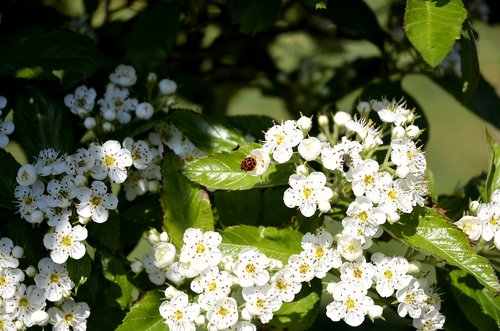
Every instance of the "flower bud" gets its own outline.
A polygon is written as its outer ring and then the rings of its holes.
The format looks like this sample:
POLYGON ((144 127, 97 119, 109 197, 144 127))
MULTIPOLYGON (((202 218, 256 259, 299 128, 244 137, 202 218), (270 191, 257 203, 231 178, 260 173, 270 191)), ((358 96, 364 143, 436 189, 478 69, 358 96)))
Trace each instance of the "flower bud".
POLYGON ((39 310, 34 312, 30 315, 31 320, 35 325, 42 326, 46 325, 49 319, 49 315, 43 310, 39 310))
POLYGON ((298 121, 297 119, 297 124, 299 128, 303 133, 305 136, 309 132, 312 126, 312 122, 311 118, 305 116, 301 116, 298 121))
POLYGON ((334 116, 334 123, 339 126, 345 126, 345 123, 350 120, 351 120, 351 116, 349 113, 341 111, 338 111, 334 116))
POLYGON ((160 241, 164 242, 168 242, 169 241, 169 237, 167 232, 164 231, 160 233, 160 241))
POLYGON ((404 137, 405 137, 406 133, 405 129, 403 127, 399 126, 395 126, 392 130, 392 135, 393 139, 400 139, 404 137))
POLYGON ((131 267, 132 272, 136 273, 136 274, 141 272, 144 268, 144 266, 142 262, 140 261, 135 261, 130 264, 130 269, 131 267))
POLYGON ((476 214, 478 209, 480 205, 479 201, 473 200, 469 202, 469 209, 471 213, 476 214))
POLYGON ((26 268, 25 272, 27 276, 33 278, 38 272, 38 270, 33 266, 31 265, 26 268))
POLYGON ((297 167, 295 172, 298 174, 304 175, 305 176, 309 175, 309 172, 306 166, 302 164, 298 166, 297 167))
POLYGON ((161 94, 166 95, 170 95, 175 93, 177 89, 177 84, 175 81, 168 79, 162 79, 158 84, 161 94))
POLYGON ((356 108, 359 113, 364 116, 365 115, 366 115, 371 111, 371 107, 369 102, 364 101, 360 101, 362 102, 359 102, 356 108))
POLYGON ((368 308, 368 315, 369 317, 372 321, 377 318, 381 318, 382 316, 383 309, 381 306, 377 305, 373 305, 368 308))
POLYGON ((406 128, 406 133, 409 138, 413 139, 417 138, 420 134, 420 130, 419 130, 418 126, 414 125, 411 125, 406 128))
POLYGON ((416 274, 420 272, 422 265, 419 261, 412 261, 409 263, 409 267, 408 272, 410 274, 416 274))
POLYGON ((152 105, 150 103, 144 102, 138 105, 135 111, 136 116, 141 119, 147 120, 151 118, 152 117, 154 113, 154 109, 152 105))
POLYGON ((86 119, 85 117, 84 124, 85 128, 89 130, 95 127, 96 125, 96 121, 94 117, 87 117, 86 119))
POLYGON ((35 183, 37 179, 37 176, 35 167, 31 164, 24 164, 18 171, 16 179, 19 185, 26 186, 27 186, 31 185, 35 183))
POLYGON ((328 126, 329 125, 329 121, 328 116, 324 115, 319 115, 318 120, 318 122, 319 126, 324 127, 328 126))
POLYGON ((321 153, 322 145, 319 139, 318 139, 314 137, 310 137, 305 139, 301 141, 298 147, 299 154, 301 155, 304 160, 309 161, 315 160, 319 155, 321 153))
POLYGON ((13 257, 18 259, 23 257, 24 255, 24 251, 23 247, 19 246, 14 246, 11 252, 13 257))
POLYGON ((150 229, 148 232, 147 238, 148 240, 151 244, 155 244, 160 242, 160 237, 158 231, 155 229, 150 229))

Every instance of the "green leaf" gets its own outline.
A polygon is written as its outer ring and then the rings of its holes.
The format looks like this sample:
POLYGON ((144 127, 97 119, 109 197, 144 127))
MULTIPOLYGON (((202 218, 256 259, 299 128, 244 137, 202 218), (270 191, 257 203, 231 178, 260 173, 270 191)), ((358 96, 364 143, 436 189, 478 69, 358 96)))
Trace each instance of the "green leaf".
POLYGON ((216 191, 214 195, 215 196, 215 200, 214 204, 219 216, 219 220, 222 226, 226 227, 229 226, 241 224, 250 225, 257 225, 258 223, 261 212, 262 194, 260 190, 248 190, 244 191, 216 191))
POLYGON ((231 153, 224 152, 210 156, 204 157, 188 164, 182 169, 183 174, 189 179, 206 187, 210 190, 222 189, 227 190, 244 190, 254 188, 270 187, 287 184, 289 176, 294 173, 295 169, 293 164, 271 164, 265 174, 261 176, 252 176, 240 169, 241 162, 251 151, 260 147, 260 145, 253 143, 245 146, 231 153))
POLYGON ((327 7, 328 0, 323 1, 321 0, 303 0, 306 6, 317 9, 326 9, 327 7))
POLYGON ((402 215, 401 220, 393 225, 387 224, 384 226, 393 236, 403 241, 414 248, 431 254, 446 261, 449 264, 457 267, 471 274, 483 285, 494 292, 500 292, 500 285, 493 269, 487 259, 477 254, 472 247, 467 236, 444 216, 429 208, 419 208, 414 209, 413 213, 402 215))
POLYGON ((77 288, 86 282, 91 272, 91 257, 87 254, 82 257, 82 258, 78 260, 70 259, 67 262, 67 267, 68 273, 70 277, 75 283, 77 288))
POLYGON ((491 135, 487 131, 487 140, 489 145, 491 149, 491 161, 486 181, 486 202, 490 202, 491 195, 495 190, 500 189, 500 146, 493 139, 491 135))
POLYGON ((461 58, 461 69, 464 98, 464 102, 468 102, 474 94, 478 85, 480 77, 479 61, 474 37, 474 33, 470 24, 467 20, 462 31, 462 37, 460 40, 461 50, 460 48, 461 58))
POLYGON ((297 208, 289 208, 284 204, 283 199, 284 193, 287 187, 272 187, 264 190, 262 200, 262 210, 260 220, 260 225, 271 226, 281 226, 285 224, 289 224, 293 216, 297 215, 297 208))
POLYGON ((79 72, 85 76, 89 76, 97 70, 101 65, 103 61, 103 57, 93 40, 81 34, 66 30, 59 30, 44 34, 36 34, 28 35, 18 39, 8 49, 3 49, 0 58, 0 63, 9 65, 0 65, 0 74, 4 74, 13 75, 21 69, 35 70, 39 67, 48 72, 55 70, 61 70, 79 72))
POLYGON ((5 208, 12 209, 16 209, 14 202, 14 191, 17 184, 16 178, 20 165, 14 158, 11 154, 7 152, 3 149, 0 149, 0 163, 2 166, 2 170, 0 173, 0 206, 5 208))
POLYGON ((274 125, 274 119, 271 117, 263 115, 237 115, 227 117, 228 122, 233 126, 245 134, 249 134, 256 139, 254 141, 264 140, 264 132, 274 125))
POLYGON ((120 237, 121 227, 120 216, 115 212, 111 212, 110 216, 106 222, 99 224, 94 222, 90 222, 87 227, 89 233, 89 237, 88 241, 91 242, 94 240, 98 242, 102 246, 112 250, 113 251, 117 251, 120 246, 120 237))
POLYGON ((281 0, 234 0, 232 4, 231 17, 233 23, 240 25, 240 32, 253 35, 259 32, 267 30, 272 27, 278 17, 281 6, 281 0))
POLYGON ((130 307, 132 303, 137 299, 139 292, 137 288, 129 281, 128 269, 128 265, 124 265, 123 261, 114 257, 110 255, 103 255, 101 262, 102 264, 104 277, 108 280, 118 285, 119 289, 119 293, 117 294, 115 299, 122 309, 126 309, 130 307))
POLYGON ((322 293, 322 283, 320 279, 314 278, 309 285, 303 282, 301 291, 298 293, 293 302, 284 303, 278 311, 274 313, 274 317, 268 324, 271 328, 273 327, 279 330, 299 331, 308 330, 315 321, 320 309, 320 305, 322 293))
POLYGON ((438 272, 438 279, 443 278, 439 283, 451 289, 455 302, 466 302, 468 303, 459 305, 460 308, 471 323, 480 330, 491 330, 495 329, 495 320, 496 322, 496 327, 500 328, 500 296, 496 295, 487 289, 480 286, 475 279, 464 271, 459 269, 454 269, 447 273, 443 271, 438 272))
POLYGON ((203 190, 183 176, 179 171, 183 164, 181 160, 171 152, 164 157, 162 168, 162 173, 163 183, 161 195, 161 203, 164 214, 164 227, 168 232, 174 244, 178 247, 183 246, 183 236, 186 229, 193 227, 208 231, 214 231, 214 221, 210 201, 207 192, 203 190))
POLYGON ((17 94, 17 100, 14 113, 14 121, 16 125, 15 133, 27 156, 32 160, 36 157, 41 149, 52 148, 61 152, 72 152, 74 148, 74 140, 73 136, 72 123, 69 116, 69 111, 64 106, 62 98, 49 94, 50 89, 54 86, 48 86, 43 89, 29 85, 17 94))
POLYGON ((407 0, 404 18, 405 30, 409 40, 418 51, 426 62, 432 67, 436 67, 446 56, 451 49, 455 41, 460 35, 462 24, 466 18, 467 12, 461 0, 407 0))
POLYGON ((170 119, 175 126, 181 131, 198 147, 210 153, 216 153, 224 151, 228 152, 236 148, 240 145, 245 144, 247 140, 235 131, 226 127, 211 117, 185 109, 176 109, 171 112, 170 119))
POLYGON ((300 253, 301 247, 302 234, 299 232, 290 228, 280 229, 272 227, 265 227, 261 226, 257 227, 243 225, 225 228, 221 233, 222 239, 221 245, 219 246, 224 255, 229 255, 233 257, 237 257, 238 253, 242 250, 250 246, 256 248, 270 258, 280 259, 285 265, 291 255, 300 253))
POLYGON ((180 12, 180 6, 178 1, 162 1, 150 6, 144 11, 139 14, 126 37, 126 46, 128 54, 136 68, 140 72, 147 72, 164 61, 174 48, 179 30, 180 12))
POLYGON ((161 303, 162 295, 160 291, 154 290, 146 293, 144 297, 140 300, 138 304, 131 308, 130 312, 126 316, 122 324, 115 331, 135 331, 139 330, 144 331, 165 331, 167 328, 159 312, 159 307, 161 303))

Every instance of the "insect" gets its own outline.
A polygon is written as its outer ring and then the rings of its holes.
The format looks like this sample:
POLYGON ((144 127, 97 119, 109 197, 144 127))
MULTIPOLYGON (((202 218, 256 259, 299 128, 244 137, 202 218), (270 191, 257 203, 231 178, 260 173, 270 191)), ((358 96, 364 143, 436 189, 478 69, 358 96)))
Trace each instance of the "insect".
POLYGON ((353 162, 352 158, 349 154, 345 153, 346 154, 343 154, 341 162, 342 169, 344 173, 349 171, 350 167, 352 166, 352 162, 353 162))
POLYGON ((242 160, 240 167, 240 169, 248 172, 254 170, 257 165, 257 160, 252 156, 247 156, 246 158, 242 160))

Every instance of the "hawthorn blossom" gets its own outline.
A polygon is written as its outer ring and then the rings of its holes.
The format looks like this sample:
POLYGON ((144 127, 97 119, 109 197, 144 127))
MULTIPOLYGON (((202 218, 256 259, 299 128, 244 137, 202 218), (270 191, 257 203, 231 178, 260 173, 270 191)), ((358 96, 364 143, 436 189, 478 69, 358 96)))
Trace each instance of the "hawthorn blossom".
POLYGON ((436 310, 431 310, 417 318, 413 319, 413 327, 415 327, 417 331, 433 331, 443 329, 445 321, 445 316, 441 314, 436 310))
MULTIPOLYGON (((425 156, 423 151, 421 151, 411 139, 406 138, 404 139, 393 139, 391 142, 391 161, 398 166, 398 173, 415 173, 420 174, 424 173, 427 166, 425 156), (406 168, 406 171, 401 170, 400 168, 406 168)), ((405 176, 400 176, 401 177, 407 177, 405 176)))
POLYGON ((378 203, 380 199, 383 188, 392 182, 392 178, 390 174, 386 172, 379 172, 379 165, 377 161, 369 159, 362 162, 353 168, 351 177, 348 179, 352 180, 352 189, 354 194, 359 197, 364 195, 374 203, 378 203))
POLYGON ((121 64, 117 66, 114 72, 109 75, 109 78, 112 83, 125 87, 129 87, 135 84, 137 80, 135 69, 131 66, 121 64))
POLYGON ((165 320, 165 325, 166 323, 171 331, 196 331, 195 321, 198 317, 200 313, 200 307, 195 303, 189 303, 189 298, 184 292, 178 291, 171 300, 162 302, 159 309, 161 315, 165 320))
POLYGON ((427 296, 424 291, 420 286, 418 279, 413 278, 407 286, 401 289, 396 292, 396 298, 400 303, 397 308, 399 316, 403 317, 407 315, 413 318, 417 318, 421 316, 423 308, 425 307, 427 296))
POLYGON ((46 305, 46 301, 44 291, 32 284, 28 287, 24 284, 20 284, 12 297, 4 300, 4 310, 14 318, 23 322, 25 326, 30 327, 34 325, 34 322, 31 317, 32 314, 38 311, 42 311, 46 305))
POLYGON ((58 223, 55 228, 55 232, 46 234, 43 239, 44 246, 51 251, 50 256, 54 262, 60 264, 66 262, 69 257, 77 260, 83 257, 86 251, 85 245, 81 241, 86 239, 88 234, 87 229, 79 225, 72 227, 69 221, 64 220, 58 223))
POLYGON ((360 143, 356 141, 349 140, 344 136, 341 141, 332 147, 328 146, 324 147, 321 152, 321 158, 323 165, 326 169, 332 170, 336 170, 340 171, 344 173, 349 171, 352 168, 357 166, 362 160, 360 153, 363 149, 360 143))
POLYGON ((130 151, 125 148, 122 148, 120 143, 114 140, 110 140, 105 142, 102 146, 94 145, 91 147, 96 159, 96 164, 92 169, 92 175, 94 179, 103 180, 108 176, 115 183, 123 183, 127 177, 127 167, 132 166, 133 160, 130 151))
POLYGON ((19 260, 15 257, 14 257, 12 253, 13 253, 14 244, 12 240, 10 238, 6 237, 2 237, 0 240, 0 269, 9 268, 17 268, 19 265, 19 260))
POLYGON ((206 316, 208 323, 208 330, 211 331, 223 330, 228 328, 234 325, 238 320, 238 305, 235 299, 231 297, 227 297, 218 299, 214 304, 207 312, 206 316))
POLYGON ((66 95, 64 99, 64 103, 70 110, 73 114, 77 115, 81 118, 85 117, 91 113, 94 107, 95 103, 96 93, 95 89, 83 85, 75 88, 74 94, 70 94, 66 95))
POLYGON ((398 257, 390 258, 379 252, 376 252, 370 257, 375 266, 375 272, 373 279, 376 284, 376 289, 381 297, 388 297, 392 296, 395 290, 400 290, 409 284, 413 277, 407 274, 409 270, 409 263, 404 257, 398 257))
POLYGON ((366 263, 364 256, 361 256, 352 262, 345 262, 340 269, 340 277, 343 282, 352 285, 353 287, 360 288, 367 290, 372 286, 372 280, 375 270, 374 266, 370 263, 366 263))
POLYGON ((333 238, 331 234, 325 231, 321 231, 316 234, 307 233, 303 236, 301 244, 303 250, 302 254, 311 258, 312 258, 316 278, 324 278, 329 270, 333 268, 339 268, 342 264, 339 252, 332 248, 333 238))
POLYGON ((393 123, 396 125, 401 125, 407 123, 411 112, 410 110, 406 108, 406 101, 403 99, 397 102, 394 100, 390 101, 385 98, 381 100, 374 100, 371 105, 372 109, 377 112, 381 120, 386 123, 393 123))
POLYGON ((52 261, 51 258, 45 257, 40 260, 38 264, 39 273, 34 278, 36 286, 44 290, 45 296, 48 300, 54 302, 60 300, 61 298, 69 296, 71 290, 75 285, 68 275, 66 264, 57 264, 52 261))
POLYGON ((203 272, 191 281, 190 287, 194 292, 200 294, 198 302, 203 310, 208 310, 210 306, 214 304, 219 298, 226 297, 230 294, 232 286, 234 282, 233 276, 228 272, 223 270, 219 270, 215 265, 203 272))
POLYGON ((0 268, 0 299, 7 299, 13 297, 16 292, 17 288, 25 279, 25 275, 23 271, 17 268, 0 268))
POLYGON ((273 288, 275 293, 280 300, 284 302, 292 302, 296 294, 300 292, 302 286, 301 282, 293 280, 294 277, 292 277, 291 272, 288 268, 286 268, 274 273, 270 280, 270 283, 273 288))
POLYGON ((189 228, 184 233, 183 240, 184 244, 180 251, 179 261, 183 263, 190 263, 193 269, 198 273, 199 273, 208 268, 217 265, 221 260, 222 254, 218 247, 222 240, 220 234, 212 231, 208 231, 204 233, 199 229, 193 228, 189 228))
POLYGON ((134 167, 137 169, 146 169, 153 158, 153 154, 150 151, 150 149, 146 142, 141 140, 134 142, 133 138, 126 138, 123 142, 123 147, 129 151, 133 162, 134 167))
POLYGON ((313 259, 303 252, 300 254, 294 254, 289 257, 287 265, 287 268, 290 273, 286 274, 288 275, 290 281, 297 282, 301 283, 310 281, 314 278, 315 274, 315 269, 313 263, 313 259))
POLYGON ((256 285, 261 286, 268 282, 270 278, 270 274, 266 269, 269 265, 269 259, 264 254, 253 248, 245 248, 238 254, 238 258, 232 267, 233 271, 237 278, 234 280, 242 287, 247 287, 256 285))
POLYGON ((53 307, 49 308, 47 312, 50 318, 49 322, 53 325, 53 329, 59 331, 69 331, 70 327, 76 331, 83 331, 87 329, 87 319, 90 315, 90 309, 87 303, 83 302, 75 302, 67 298, 60 307, 53 307))
POLYGON ((298 207, 303 215, 307 217, 313 216, 317 208, 322 212, 326 212, 330 210, 330 205, 329 201, 333 196, 333 190, 325 186, 326 182, 326 176, 321 172, 313 172, 307 176, 299 174, 294 174, 289 177, 289 185, 292 186, 285 191, 283 199, 286 206, 290 208, 298 207))
POLYGON ((273 290, 270 284, 266 284, 262 286, 252 287, 247 287, 243 288, 242 292, 243 298, 245 301, 245 314, 247 313, 251 316, 258 316, 261 322, 265 324, 269 322, 273 317, 273 313, 281 307, 282 303, 281 301, 273 290))
POLYGON ((97 223, 103 223, 109 218, 109 210, 113 210, 117 208, 118 200, 116 196, 107 192, 107 187, 102 181, 93 181, 90 188, 86 187, 82 187, 78 189, 76 196, 81 202, 76 205, 78 214, 85 219, 90 218, 97 223))
POLYGON ((292 148, 298 145, 304 137, 302 132, 295 121, 287 120, 285 123, 276 125, 270 128, 265 134, 265 142, 262 148, 266 150, 273 155, 273 159, 279 163, 287 162, 291 157, 293 152, 292 148))
POLYGON ((378 207, 374 207, 372 201, 363 196, 361 196, 356 198, 349 206, 346 213, 348 215, 342 220, 342 224, 344 227, 344 232, 349 234, 354 237, 360 237, 363 241, 365 237, 372 237, 377 233, 379 226, 385 223, 386 217, 384 210, 378 207))

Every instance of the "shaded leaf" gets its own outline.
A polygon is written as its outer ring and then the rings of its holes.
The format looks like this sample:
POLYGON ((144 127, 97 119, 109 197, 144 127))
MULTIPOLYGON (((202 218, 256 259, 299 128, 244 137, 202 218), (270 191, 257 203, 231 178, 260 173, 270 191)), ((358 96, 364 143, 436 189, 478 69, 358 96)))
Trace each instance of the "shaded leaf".
POLYGON ((67 267, 68 273, 71 279, 75 282, 77 289, 81 285, 85 283, 90 275, 91 271, 91 264, 92 262, 90 256, 86 253, 81 259, 77 260, 72 259, 68 259, 67 263, 67 267))
POLYGON ((272 227, 264 227, 262 226, 256 227, 244 225, 240 225, 227 228, 220 232, 222 239, 221 245, 219 246, 224 255, 229 255, 233 257, 237 257, 238 253, 242 250, 250 246, 256 248, 270 258, 279 259, 286 265, 289 257, 293 254, 298 254, 302 250, 301 246, 302 234, 299 232, 290 228, 280 229, 272 227))
POLYGON ((432 67, 436 67, 446 56, 451 49, 455 41, 460 35, 462 24, 466 18, 467 12, 461 0, 407 0, 404 18, 405 30, 409 40, 421 55, 424 60, 432 67))
POLYGON ((130 307, 132 303, 136 300, 139 293, 138 289, 129 281, 127 273, 128 269, 128 265, 126 265, 120 260, 110 255, 104 255, 101 261, 102 263, 104 277, 108 280, 119 286, 120 292, 115 299, 122 309, 126 309, 130 307))
POLYGON ((390 233, 416 249, 429 253, 444 260, 449 264, 457 267, 471 274, 482 284, 487 288, 495 293, 500 291, 500 285, 493 269, 486 258, 477 254, 471 246, 467 236, 444 216, 429 208, 417 208, 410 214, 406 214, 402 215, 401 220, 393 225, 387 224, 384 226, 390 233))
POLYGON ((245 191, 216 191, 214 195, 215 199, 214 204, 218 214, 221 225, 225 227, 233 225, 243 224, 248 225, 258 225, 260 214, 261 214, 262 194, 260 190, 247 190, 245 191))
POLYGON ((161 194, 161 205, 163 209, 164 217, 163 225, 165 229, 169 234, 174 244, 178 247, 182 247, 183 243, 183 237, 185 230, 192 227, 199 228, 206 231, 213 231, 214 227, 214 220, 210 201, 207 193, 189 180, 180 173, 180 169, 184 163, 174 154, 169 152, 164 158, 162 166, 162 172, 163 184, 161 194))
POLYGON ((135 331, 139 330, 144 331, 165 331, 166 327, 164 321, 159 312, 159 307, 163 296, 160 291, 154 290, 146 293, 136 305, 132 307, 130 311, 126 316, 121 325, 115 330, 120 331, 135 331))
POLYGON ((473 30, 469 22, 466 20, 462 32, 462 36, 460 40, 461 50, 460 48, 461 60, 461 66, 462 82, 463 86, 462 89, 464 96, 464 101, 468 102, 474 94, 478 85, 480 77, 480 73, 479 62, 473 30))
POLYGON ((228 152, 236 148, 240 145, 245 144, 246 140, 239 134, 233 130, 226 127, 213 118, 185 109, 175 109, 170 114, 170 119, 175 126, 181 131, 198 147, 210 153, 216 153, 224 151, 228 152))
POLYGON ((222 189, 237 190, 244 190, 254 188, 270 187, 287 184, 289 176, 294 173, 295 168, 293 164, 271 164, 265 174, 261 176, 252 176, 240 169, 241 161, 253 150, 261 146, 258 144, 250 144, 230 153, 224 152, 210 156, 204 157, 188 164, 182 169, 182 173, 189 179, 206 187, 210 190, 222 189))
POLYGON ((486 181, 486 198, 485 202, 489 202, 492 194, 495 190, 500 189, 500 145, 497 144, 489 133, 487 133, 487 138, 491 151, 491 161, 486 181))
POLYGON ((278 16, 281 6, 281 0, 235 0, 232 2, 231 15, 232 23, 240 25, 240 32, 253 35, 259 32, 264 31, 272 27, 278 16))
POLYGON ((64 107, 63 100, 57 97, 49 94, 48 88, 42 89, 29 85, 17 94, 17 100, 14 113, 14 121, 16 125, 15 134, 31 162, 41 149, 52 148, 62 153, 67 152, 72 152, 74 148, 74 140, 73 136, 72 123, 69 116, 69 111, 64 107))
POLYGON ((297 331, 308 330, 315 321, 320 309, 320 305, 322 293, 322 283, 320 279, 315 278, 308 284, 303 282, 301 291, 296 296, 293 302, 284 302, 280 309, 274 313, 273 318, 268 325, 277 329, 282 330, 297 331))
POLYGON ((18 185, 16 179, 17 173, 20 167, 20 165, 14 158, 11 154, 7 152, 3 149, 0 149, 0 163, 2 166, 2 170, 0 173, 0 206, 5 208, 12 209, 16 209, 14 202, 14 191, 16 186, 18 185))
POLYGON ((249 134, 255 138, 255 141, 264 140, 264 132, 274 125, 274 119, 271 117, 263 115, 238 115, 236 116, 229 116, 227 119, 230 124, 245 134, 249 134))

